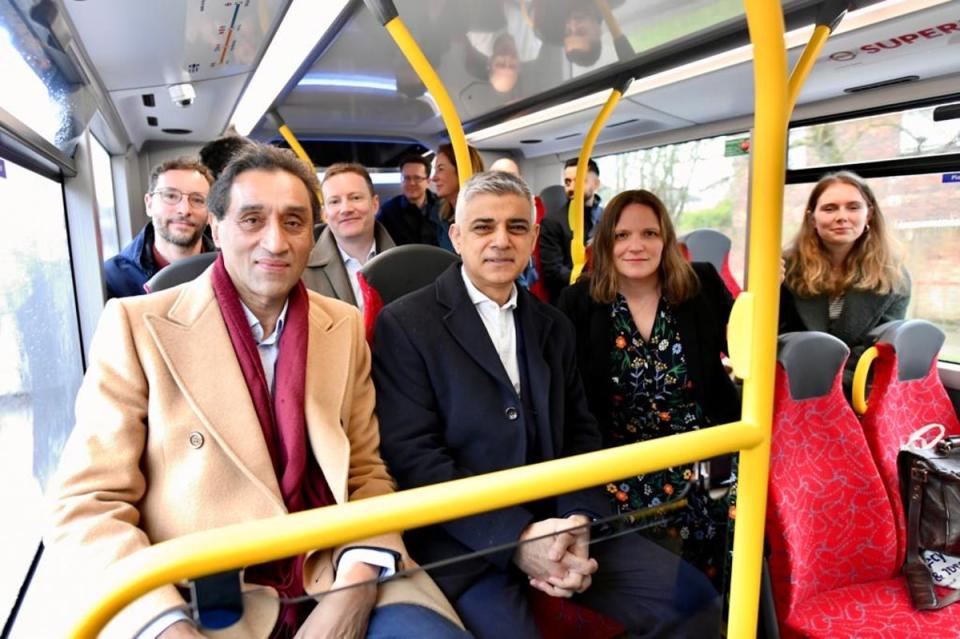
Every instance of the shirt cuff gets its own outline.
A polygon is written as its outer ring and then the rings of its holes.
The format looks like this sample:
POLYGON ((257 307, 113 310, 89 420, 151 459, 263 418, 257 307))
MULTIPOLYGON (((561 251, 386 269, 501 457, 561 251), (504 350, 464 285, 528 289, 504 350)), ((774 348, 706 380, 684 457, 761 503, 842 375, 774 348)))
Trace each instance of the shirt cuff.
POLYGON ((164 631, 175 623, 182 621, 187 621, 194 625, 191 619, 183 610, 175 609, 164 613, 149 624, 137 635, 136 639, 155 639, 164 631))
POLYGON ((337 573, 348 570, 357 564, 362 563, 381 568, 379 579, 386 579, 396 574, 397 564, 396 555, 390 551, 371 548, 349 548, 340 555, 336 569, 337 573))

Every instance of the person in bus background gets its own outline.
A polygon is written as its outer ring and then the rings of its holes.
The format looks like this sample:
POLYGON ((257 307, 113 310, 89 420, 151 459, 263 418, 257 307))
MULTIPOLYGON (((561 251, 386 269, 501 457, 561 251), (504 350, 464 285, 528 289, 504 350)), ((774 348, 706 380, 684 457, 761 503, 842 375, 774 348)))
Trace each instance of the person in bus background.
POLYGON ((326 169, 321 186, 324 201, 323 208, 327 223, 311 252, 303 276, 305 286, 324 295, 345 301, 363 310, 364 306, 358 276, 360 269, 373 257, 395 246, 390 234, 374 217, 380 203, 369 173, 362 165, 354 163, 336 163, 326 169))
MULTIPOLYGON (((48 493, 51 513, 44 541, 66 606, 79 606, 107 567, 151 545, 203 530, 391 493, 395 486, 381 459, 369 351, 357 309, 307 290, 300 279, 313 244, 313 221, 319 214, 316 173, 290 151, 258 144, 232 160, 209 193, 214 237, 221 251, 213 265, 191 282, 157 293, 107 303, 93 340, 89 365, 76 401, 76 423, 48 493)), ((399 534, 388 534, 243 569, 244 582, 268 587, 267 596, 246 598, 244 619, 217 636, 232 637, 408 637, 464 637, 454 612, 426 575, 377 583, 405 566, 406 553, 399 534), (276 597, 300 597, 306 592, 327 594, 319 599, 280 605, 276 597)), ((202 636, 182 609, 186 601, 176 587, 168 584, 145 595, 118 614, 100 636, 146 639, 202 636)))
POLYGON ((851 350, 844 374, 844 387, 849 389, 856 364, 863 351, 871 345, 868 335, 872 329, 884 323, 904 318, 910 299, 911 283, 874 193, 862 178, 852 172, 842 171, 824 176, 814 187, 809 196, 800 228, 784 254, 780 303, 780 332, 805 331, 828 332, 845 342, 851 350))
MULTIPOLYGON (((454 247, 449 235, 449 228, 453 222, 460 185, 454 150, 452 145, 448 143, 439 146, 435 157, 433 174, 431 178, 436 194, 441 199, 436 221, 438 226, 438 246, 454 252, 454 247)), ((467 146, 473 173, 478 173, 484 171, 484 163, 477 149, 471 146, 467 146)))
POLYGON ((199 151, 200 160, 211 172, 215 180, 230 161, 243 151, 251 148, 255 143, 248 138, 239 135, 231 125, 224 135, 204 145, 199 151))
MULTIPOLYGON (((564 315, 515 284, 529 259, 537 236, 531 191, 524 181, 508 173, 491 171, 474 175, 464 186, 450 233, 463 262, 452 265, 431 284, 388 305, 379 314, 374 334, 373 365, 383 456, 401 488, 408 489, 598 450, 602 437, 587 405, 576 364, 573 328, 564 315)), ((720 608, 717 593, 705 577, 675 555, 636 535, 602 538, 588 523, 611 512, 608 500, 597 486, 583 490, 406 532, 405 539, 413 557, 422 563, 446 562, 430 572, 470 629, 479 639, 540 636, 526 597, 531 586, 553 597, 569 597, 622 623, 630 636, 715 637, 720 608), (508 550, 462 559, 464 555, 518 542, 508 550)))
POLYGON ((181 158, 163 162, 151 170, 148 192, 144 196, 146 213, 150 220, 128 245, 104 264, 107 299, 145 294, 144 284, 163 267, 180 259, 215 249, 212 241, 203 233, 209 222, 206 199, 214 178, 208 168, 195 159, 181 158))
MULTIPOLYGON (((725 333, 733 299, 710 263, 688 263, 681 254, 671 219, 661 199, 647 190, 631 190, 618 194, 608 204, 594 234, 592 271, 562 292, 558 306, 574 322, 577 358, 589 407, 598 420, 605 447, 624 445, 738 420, 741 413, 738 394, 720 359, 727 348, 725 333)), ((724 568, 729 503, 711 498, 698 482, 693 463, 615 482, 606 486, 613 505, 620 513, 655 506, 675 498, 687 487, 688 507, 645 535, 669 545, 682 543, 682 556, 718 583, 724 568)))
MULTIPOLYGON (((535 244, 530 264, 517 280, 535 296, 542 301, 549 301, 541 274, 542 268, 539 243, 535 244)), ((511 157, 500 157, 491 164, 490 170, 507 172, 522 179, 521 171, 518 164, 511 157)), ((534 196, 535 214, 535 225, 540 226, 545 216, 545 206, 539 196, 534 196)))
POLYGON ((375 216, 377 220, 386 230, 397 245, 414 244, 425 244, 438 245, 438 214, 436 210, 439 206, 439 199, 428 187, 431 164, 429 160, 418 154, 409 154, 402 157, 399 163, 402 193, 384 202, 375 216))
MULTIPOLYGON (((562 174, 563 184, 567 199, 560 210, 550 212, 543 222, 539 239, 542 265, 542 275, 551 303, 556 304, 562 290, 569 285, 573 264, 570 246, 573 238, 573 233, 569 223, 568 209, 575 193, 578 158, 571 158, 565 162, 562 174)), ((584 182, 584 244, 588 243, 603 212, 603 206, 598 191, 601 185, 599 177, 599 167, 591 157, 588 161, 584 182)))

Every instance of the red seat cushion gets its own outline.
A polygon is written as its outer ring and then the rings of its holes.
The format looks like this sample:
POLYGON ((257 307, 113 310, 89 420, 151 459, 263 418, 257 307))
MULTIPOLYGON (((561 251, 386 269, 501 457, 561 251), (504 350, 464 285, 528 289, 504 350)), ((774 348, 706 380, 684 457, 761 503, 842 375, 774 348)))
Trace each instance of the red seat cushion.
POLYGON ((774 418, 771 447, 769 496, 767 514, 767 539, 770 547, 769 566, 778 616, 781 620, 794 618, 796 611, 821 594, 855 584, 892 578, 899 568, 895 561, 896 537, 889 501, 857 419, 843 397, 839 370, 828 395, 797 401, 790 396, 788 378, 782 366, 777 366, 774 418))
POLYGON ((801 637, 839 639, 845 638, 868 639, 927 639, 960 636, 960 605, 949 606, 939 611, 916 611, 912 606, 906 582, 901 576, 891 579, 852 585, 839 589, 822 592, 802 603, 781 626, 782 639, 801 637))
POLYGON ((895 519, 898 535, 897 566, 903 563, 906 546, 906 524, 900 492, 896 460, 900 447, 913 432, 929 423, 943 423, 947 435, 960 435, 960 427, 951 402, 940 380, 935 360, 924 379, 904 381, 897 380, 897 357, 891 344, 881 343, 877 345, 879 353, 873 365, 874 378, 868 401, 868 407, 861 419, 862 427, 888 494, 895 519))
POLYGON ((551 597, 540 591, 531 588, 527 598, 543 639, 608 639, 622 635, 625 631, 624 627, 612 619, 567 599, 551 597))

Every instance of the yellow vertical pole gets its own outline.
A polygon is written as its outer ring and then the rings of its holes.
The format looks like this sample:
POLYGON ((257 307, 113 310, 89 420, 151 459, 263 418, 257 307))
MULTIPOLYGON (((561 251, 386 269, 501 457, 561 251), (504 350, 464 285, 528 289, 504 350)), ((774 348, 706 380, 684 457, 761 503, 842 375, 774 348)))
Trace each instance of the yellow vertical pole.
POLYGON ((728 636, 738 638, 755 637, 759 595, 773 405, 779 289, 779 269, 782 205, 786 148, 787 70, 783 15, 780 3, 763 0, 744 0, 754 53, 755 125, 751 153, 752 169, 748 277, 748 292, 759 303, 753 304, 752 343, 748 378, 744 381, 743 420, 764 433, 760 444, 742 451, 740 456, 738 496, 728 636))
POLYGON ((579 156, 575 180, 575 192, 568 208, 568 220, 572 233, 571 248, 572 268, 570 282, 574 284, 582 271, 585 259, 584 198, 584 183, 587 171, 587 165, 598 137, 605 123, 632 81, 632 78, 619 87, 612 90, 605 104, 593 123, 585 139, 579 156))
POLYGON ((447 130, 454 151, 460 187, 472 176, 473 171, 463 127, 456 112, 453 102, 440 79, 403 22, 399 17, 394 17, 385 23, 385 27, 436 102, 447 130))

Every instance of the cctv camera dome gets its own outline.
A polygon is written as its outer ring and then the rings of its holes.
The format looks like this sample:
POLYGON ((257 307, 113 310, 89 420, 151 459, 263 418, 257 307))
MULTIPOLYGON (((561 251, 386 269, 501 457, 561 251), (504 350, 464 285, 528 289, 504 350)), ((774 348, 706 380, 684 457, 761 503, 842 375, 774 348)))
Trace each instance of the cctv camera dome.
POLYGON ((176 106, 183 108, 191 105, 197 96, 192 84, 186 83, 180 84, 170 85, 168 89, 171 99, 176 106))

